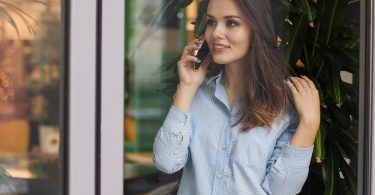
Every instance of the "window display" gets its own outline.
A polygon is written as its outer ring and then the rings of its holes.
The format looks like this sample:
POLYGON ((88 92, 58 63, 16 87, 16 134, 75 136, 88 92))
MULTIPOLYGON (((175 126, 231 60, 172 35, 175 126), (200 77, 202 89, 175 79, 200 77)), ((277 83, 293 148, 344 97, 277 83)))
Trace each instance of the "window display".
POLYGON ((60 92, 61 46, 61 25, 60 16, 61 2, 57 0, 47 0, 43 1, 0 1, 0 79, 0 165, 5 175, 9 174, 9 181, 15 187, 17 194, 57 194, 59 174, 59 155, 60 137, 59 120, 60 92))

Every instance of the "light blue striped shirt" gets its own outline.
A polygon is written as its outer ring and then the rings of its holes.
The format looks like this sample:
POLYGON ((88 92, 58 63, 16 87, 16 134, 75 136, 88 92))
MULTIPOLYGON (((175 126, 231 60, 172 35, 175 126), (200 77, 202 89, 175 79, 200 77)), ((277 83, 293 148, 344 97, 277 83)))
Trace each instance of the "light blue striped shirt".
POLYGON ((277 194, 290 195, 298 193, 301 189, 307 177, 313 146, 306 148, 296 148, 288 144, 298 125, 297 114, 289 109, 285 115, 274 120, 271 130, 265 127, 256 127, 245 133, 240 133, 241 124, 233 126, 236 122, 236 118, 240 103, 236 103, 230 111, 228 104, 228 99, 224 88, 220 81, 221 74, 207 80, 201 85, 194 98, 192 107, 187 114, 172 106, 162 126, 156 136, 153 148, 153 158, 155 166, 162 171, 169 174, 184 168, 178 194, 183 195, 248 195, 277 194))

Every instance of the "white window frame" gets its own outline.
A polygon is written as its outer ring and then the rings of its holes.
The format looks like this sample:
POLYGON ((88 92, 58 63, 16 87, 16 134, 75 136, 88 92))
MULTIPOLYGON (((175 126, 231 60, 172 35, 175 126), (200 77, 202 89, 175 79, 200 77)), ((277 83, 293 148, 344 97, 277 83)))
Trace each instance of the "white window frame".
POLYGON ((96 90, 96 38, 97 34, 96 30, 97 26, 96 20, 97 10, 96 4, 91 0, 78 0, 80 1, 71 0, 69 3, 69 18, 68 27, 69 31, 68 50, 68 67, 69 91, 68 102, 69 106, 68 115, 68 137, 66 141, 68 145, 67 157, 67 161, 68 174, 66 179, 68 188, 67 193, 71 195, 88 194, 95 195, 95 148, 96 90))
POLYGON ((125 80, 124 75, 124 56, 125 46, 124 42, 125 36, 125 1, 111 0, 102 0, 102 43, 101 47, 102 59, 102 69, 101 73, 102 77, 101 112, 101 183, 101 195, 111 194, 112 195, 123 194, 123 183, 124 179, 123 172, 123 165, 124 161, 123 154, 124 135, 123 137, 124 127, 124 84, 125 80))
POLYGON ((65 4, 67 10, 63 10, 68 17, 63 18, 68 19, 65 28, 69 34, 66 41, 65 49, 67 60, 68 98, 65 102, 68 107, 66 116, 66 128, 68 137, 64 138, 67 150, 63 151, 66 159, 62 161, 68 164, 63 166, 67 172, 64 179, 66 188, 65 192, 70 195, 91 194, 89 195, 123 194, 123 143, 124 67, 124 28, 125 6, 123 1, 109 0, 81 0, 77 1, 71 0, 65 4))

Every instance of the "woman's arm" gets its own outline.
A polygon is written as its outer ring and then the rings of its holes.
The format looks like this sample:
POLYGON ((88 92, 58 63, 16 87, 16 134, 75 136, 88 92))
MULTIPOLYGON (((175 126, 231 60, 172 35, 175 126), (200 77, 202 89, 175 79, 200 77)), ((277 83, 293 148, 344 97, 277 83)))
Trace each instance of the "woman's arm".
POLYGON ((157 168, 166 173, 169 174, 176 172, 182 168, 185 164, 187 160, 188 156, 188 148, 190 140, 192 130, 191 119, 191 113, 185 113, 176 108, 177 107, 172 106, 162 126, 156 135, 153 147, 153 158, 154 164, 157 168))
POLYGON ((153 149, 153 159, 155 166, 165 173, 174 173, 181 169, 186 163, 188 156, 188 147, 192 130, 190 109, 196 92, 203 81, 207 70, 208 62, 204 62, 200 69, 196 71, 193 68, 193 63, 198 60, 195 56, 193 56, 195 50, 199 49, 201 44, 203 43, 203 40, 195 39, 186 46, 181 57, 181 58, 177 64, 180 82, 177 88, 173 104, 162 126, 159 130, 155 139, 153 149))
POLYGON ((312 81, 305 76, 300 77, 302 78, 292 77, 287 83, 292 93, 299 120, 297 120, 294 116, 289 126, 281 135, 277 141, 274 151, 267 165, 267 174, 262 187, 270 194, 283 194, 287 195, 292 194, 297 194, 301 189, 307 177, 313 148, 313 144, 320 124, 320 106, 319 95, 312 81))
POLYGON ((320 105, 319 94, 312 81, 305 76, 300 77, 302 78, 293 77, 288 81, 288 85, 291 90, 294 100, 295 106, 299 116, 299 124, 295 133, 290 142, 294 147, 308 147, 313 145, 320 123, 320 105))
POLYGON ((266 175, 262 187, 268 194, 273 195, 288 195, 297 194, 301 189, 307 177, 313 149, 313 146, 302 148, 297 148, 290 144, 290 140, 295 134, 298 123, 296 116, 293 116, 288 126, 280 136, 277 141, 273 152, 267 164, 267 168, 266 175))

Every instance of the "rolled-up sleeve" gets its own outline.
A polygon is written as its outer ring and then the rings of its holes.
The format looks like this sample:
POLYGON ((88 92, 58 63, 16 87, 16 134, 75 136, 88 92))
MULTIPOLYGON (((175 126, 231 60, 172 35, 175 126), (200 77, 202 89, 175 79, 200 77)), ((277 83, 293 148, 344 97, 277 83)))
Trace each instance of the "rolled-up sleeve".
POLYGON ((185 164, 187 160, 189 154, 188 149, 192 130, 191 119, 191 113, 188 112, 186 113, 179 110, 176 107, 172 106, 169 111, 167 116, 163 124, 159 130, 155 138, 153 148, 153 161, 155 166, 160 170, 166 173, 170 174, 176 172, 182 168, 185 164))
POLYGON ((296 129, 299 121, 293 120, 288 127, 280 136, 277 141, 273 152, 267 164, 267 173, 262 186, 267 193, 271 195, 289 195, 296 194, 300 191, 304 184, 307 178, 309 170, 309 166, 314 146, 303 148, 298 148, 288 144, 296 129))

